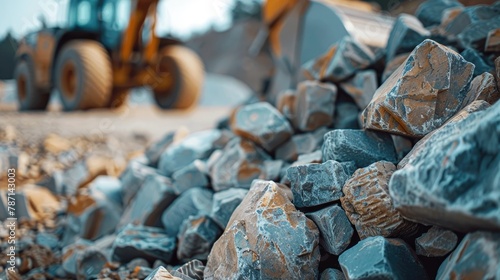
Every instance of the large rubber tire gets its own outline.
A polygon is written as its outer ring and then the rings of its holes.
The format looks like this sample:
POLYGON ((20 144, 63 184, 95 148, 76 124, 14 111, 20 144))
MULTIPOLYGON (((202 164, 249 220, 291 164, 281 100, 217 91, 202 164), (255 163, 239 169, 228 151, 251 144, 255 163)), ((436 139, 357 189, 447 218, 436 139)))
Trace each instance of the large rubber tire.
POLYGON ((40 90, 36 84, 35 71, 34 67, 32 63, 29 59, 25 59, 18 62, 15 67, 14 76, 16 80, 18 101, 19 101, 19 111, 40 110, 45 110, 49 101, 50 97, 50 90, 40 90))
POLYGON ((111 97, 113 80, 112 73, 112 67, 109 56, 103 46, 97 42, 89 40, 75 40, 64 46, 57 60, 55 73, 56 87, 59 91, 63 108, 66 111, 81 110, 97 108, 104 108, 108 107, 111 97))
POLYGON ((166 70, 171 76, 172 84, 166 89, 158 89, 153 86, 154 97, 159 107, 163 109, 187 109, 195 105, 199 99, 201 93, 204 77, 204 69, 203 64, 197 54, 185 47, 178 45, 173 45, 164 48, 160 54, 160 63, 166 66, 166 70))

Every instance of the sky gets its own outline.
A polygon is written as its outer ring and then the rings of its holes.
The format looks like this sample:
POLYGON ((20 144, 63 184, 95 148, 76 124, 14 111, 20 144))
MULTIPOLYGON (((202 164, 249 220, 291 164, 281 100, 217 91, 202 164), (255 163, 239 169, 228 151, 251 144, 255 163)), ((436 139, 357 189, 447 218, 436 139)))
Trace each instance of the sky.
MULTIPOLYGON (((157 29, 157 33, 161 35, 170 32, 181 37, 186 37, 193 32, 201 32, 211 27, 218 29, 225 29, 230 23, 230 19, 229 12, 233 4, 233 0, 161 0, 159 5, 157 29)), ((69 0, 0 0, 3 4, 0 13, 0 39, 10 30, 17 38, 31 31, 41 27, 40 14, 44 17, 48 26, 57 25, 64 25, 67 7, 69 0)))

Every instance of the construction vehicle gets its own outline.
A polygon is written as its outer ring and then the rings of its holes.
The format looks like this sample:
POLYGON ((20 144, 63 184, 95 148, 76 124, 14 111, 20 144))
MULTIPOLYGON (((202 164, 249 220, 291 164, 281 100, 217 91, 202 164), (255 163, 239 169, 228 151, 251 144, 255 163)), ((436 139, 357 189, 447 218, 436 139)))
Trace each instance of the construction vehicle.
POLYGON ((67 26, 63 27, 46 28, 27 35, 21 42, 16 55, 17 62, 15 72, 20 110, 44 110, 47 106, 52 88, 59 92, 63 109, 67 111, 118 107, 124 103, 129 89, 137 87, 149 87, 153 91, 155 100, 160 107, 166 109, 172 108, 185 109, 195 105, 199 97, 204 76, 203 64, 197 55, 173 38, 160 38, 155 33, 158 0, 69 0, 67 26))

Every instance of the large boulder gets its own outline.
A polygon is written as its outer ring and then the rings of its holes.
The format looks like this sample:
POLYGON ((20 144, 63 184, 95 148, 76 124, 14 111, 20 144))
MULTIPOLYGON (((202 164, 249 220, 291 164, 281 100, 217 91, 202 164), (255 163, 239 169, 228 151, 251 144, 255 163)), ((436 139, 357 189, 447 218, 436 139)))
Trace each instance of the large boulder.
POLYGON ((449 48, 430 40, 426 40, 415 48, 406 60, 376 92, 372 101, 363 112, 362 119, 365 128, 379 130, 411 137, 422 137, 441 126, 447 120, 461 109, 473 75, 474 65, 466 61, 457 53, 449 48))
POLYGON ((389 184, 389 190, 397 210, 405 217, 411 220, 425 224, 432 224, 460 231, 471 231, 480 229, 500 231, 500 206, 498 202, 500 198, 500 161, 500 102, 483 111, 470 114, 467 118, 447 124, 428 137, 408 155, 404 167, 394 173, 389 184))
POLYGON ((209 256, 204 275, 204 279, 315 279, 319 276, 318 268, 320 255, 319 250, 319 232, 314 223, 294 207, 290 200, 291 194, 286 188, 271 181, 255 181, 248 194, 233 214, 224 233, 215 244, 209 256))

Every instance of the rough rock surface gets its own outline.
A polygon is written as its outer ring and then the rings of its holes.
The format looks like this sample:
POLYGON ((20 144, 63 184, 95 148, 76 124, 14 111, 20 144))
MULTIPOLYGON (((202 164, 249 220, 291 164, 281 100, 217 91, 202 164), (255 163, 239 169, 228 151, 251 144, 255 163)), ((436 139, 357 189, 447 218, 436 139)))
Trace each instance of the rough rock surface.
POLYGON ((183 280, 170 274, 168 270, 162 266, 161 266, 157 268, 144 280, 183 280))
POLYGON ((472 79, 473 65, 465 60, 453 50, 431 40, 426 40, 417 46, 407 59, 376 92, 372 101, 364 111, 362 115, 362 120, 365 128, 380 130, 396 134, 413 137, 422 137, 439 127, 462 108, 462 103, 468 90, 468 85, 472 79))
POLYGON ((190 164, 177 171, 173 173, 172 178, 174 181, 174 186, 176 190, 179 194, 191 188, 198 187, 207 187, 209 183, 208 176, 207 178, 208 172, 207 167, 205 162, 200 160, 195 160, 190 164))
POLYGON ((212 187, 215 191, 219 191, 234 187, 249 188, 253 180, 266 177, 265 170, 264 161, 271 159, 263 150, 247 140, 239 138, 232 139, 224 149, 222 155, 213 165, 210 173, 212 181, 212 187))
POLYGON ((404 53, 396 56, 391 60, 386 63, 384 70, 382 74, 382 80, 380 81, 384 82, 404 63, 408 57, 409 57, 410 53, 404 53))
POLYGON ((440 266, 436 279, 497 279, 500 274, 500 234, 487 232, 474 232, 466 235, 454 251, 440 266))
POLYGON ((493 52, 500 53, 500 28, 499 28, 491 30, 489 33, 488 33, 484 51, 487 52, 493 52))
POLYGON ((293 130, 291 126, 284 116, 275 108, 267 102, 259 102, 238 108, 231 119, 231 125, 232 129, 236 135, 246 138, 256 143, 268 151, 272 151, 287 140, 293 135, 293 130))
POLYGON ((332 205, 317 211, 306 214, 307 217, 314 221, 320 232, 320 244, 329 254, 339 255, 347 248, 350 243, 354 231, 343 209, 337 205, 332 205))
POLYGON ((213 191, 205 188, 192 188, 185 192, 174 201, 162 214, 161 220, 167 234, 174 237, 178 235, 181 226, 184 220, 193 215, 201 215, 210 213, 212 206, 213 191))
POLYGON ((374 237, 370 237, 361 241, 357 244, 340 255, 339 260, 342 269, 347 279, 398 279, 419 280, 428 279, 425 271, 412 249, 403 241, 399 239, 393 239, 378 236, 374 237))
POLYGON ((350 102, 340 102, 336 107, 336 114, 334 122, 334 129, 358 129, 361 127, 359 121, 359 110, 358 106, 350 102))
POLYGON ((178 236, 178 241, 177 258, 181 260, 188 260, 193 259, 206 260, 213 245, 222 232, 222 231, 219 227, 212 219, 205 215, 199 215, 197 216, 191 216, 183 222, 180 228, 178 236))
POLYGON ((285 90, 278 95, 276 103, 276 108, 292 123, 295 119, 296 110, 295 112, 296 105, 296 92, 293 90, 285 90))
POLYGON ((132 199, 137 193, 143 183, 145 179, 148 175, 157 174, 157 170, 146 165, 140 161, 132 160, 128 165, 124 172, 120 175, 120 180, 122 183, 123 188, 123 192, 122 196, 123 200, 122 204, 125 206, 129 204, 132 199))
POLYGON ((343 273, 339 270, 331 268, 328 268, 324 270, 321 275, 320 280, 345 280, 345 277, 343 273))
POLYGON ((275 279, 279 278, 290 279, 314 279, 318 277, 318 268, 320 255, 318 246, 319 240, 319 232, 315 224, 302 213, 296 210, 290 200, 291 194, 286 188, 270 181, 256 181, 245 198, 235 211, 223 235, 215 244, 209 256, 204 275, 204 279, 275 279))
POLYGON ((374 131, 353 130, 345 129, 341 129, 337 130, 334 130, 325 134, 324 141, 322 149, 324 161, 331 160, 342 162, 354 161, 357 167, 360 168, 365 167, 375 162, 383 160, 393 162, 397 162, 397 157, 392 138, 387 134, 374 131))
POLYGON ((360 109, 364 109, 370 102, 374 94, 378 87, 377 74, 374 70, 370 69, 368 70, 360 71, 356 73, 354 77, 340 84, 341 89, 354 99, 357 105, 360 109))
POLYGON ((318 149, 322 142, 322 137, 323 136, 319 137, 312 133, 307 133, 303 134, 299 134, 295 135, 285 143, 278 148, 275 153, 275 158, 280 159, 287 161, 293 161, 297 160, 298 156, 303 154, 310 153, 318 149))
POLYGON ((417 147, 418 152, 409 153, 405 166, 394 173, 389 184, 390 194, 398 211, 411 220, 426 224, 432 224, 460 231, 469 231, 481 229, 500 230, 500 207, 498 202, 500 195, 500 175, 497 171, 500 167, 500 103, 498 103, 483 111, 471 114, 463 120, 449 123, 439 129, 417 147))
POLYGON ((122 262, 128 262, 137 258, 142 258, 152 262, 158 259, 167 262, 169 262, 174 254, 175 248, 175 238, 165 234, 164 229, 149 227, 128 225, 118 233, 112 247, 112 253, 113 259, 122 262))
POLYGON ((414 16, 407 14, 400 14, 396 20, 393 27, 388 40, 386 50, 386 61, 391 61, 396 55, 412 51, 419 44, 426 39, 430 37, 431 33, 423 26, 419 19, 414 16))
POLYGON ((416 224, 406 221, 395 209, 388 190, 388 184, 392 174, 396 170, 396 166, 389 162, 379 161, 365 168, 358 169, 353 175, 345 184, 342 191, 346 195, 341 198, 342 206, 346 212, 347 216, 356 229, 361 239, 373 236, 395 237, 408 235, 416 230, 416 224))
POLYGON ((467 94, 467 98, 473 100, 483 100, 489 103, 489 104, 493 104, 500 99, 500 92, 497 88, 496 82, 494 77, 491 73, 485 72, 480 75, 475 77, 472 81, 469 91, 467 94))
POLYGON ((338 200, 342 195, 342 187, 350 175, 349 170, 343 166, 345 165, 333 160, 329 160, 322 164, 311 164, 288 167, 287 173, 287 177, 290 182, 294 200, 294 205, 298 207, 307 207, 319 205, 338 200))
POLYGON ((218 192, 214 194, 213 199, 212 210, 210 216, 222 229, 226 228, 228 222, 232 214, 244 198, 248 192, 248 189, 236 188, 233 188, 218 192))
POLYGON ((463 58, 468 61, 474 64, 475 66, 474 71, 473 73, 474 77, 479 75, 485 72, 489 72, 493 70, 493 66, 488 63, 486 58, 480 53, 476 50, 471 48, 466 49, 460 53, 463 58))
POLYGON ((415 241, 416 251, 417 255, 429 257, 438 257, 445 256, 449 253, 456 247, 458 239, 457 235, 453 232, 439 227, 433 226, 425 233, 419 237, 415 241))
POLYGON ((296 114, 296 128, 302 131, 313 131, 323 126, 328 126, 332 123, 335 109, 334 105, 337 95, 337 87, 332 84, 322 83, 315 81, 305 81, 298 84, 296 106, 295 110, 296 114))
POLYGON ((445 10, 450 8, 461 7, 462 5, 461 3, 455 0, 429 0, 422 3, 418 8, 415 14, 422 23, 426 27, 434 25, 439 25, 441 22, 442 15, 445 10))

